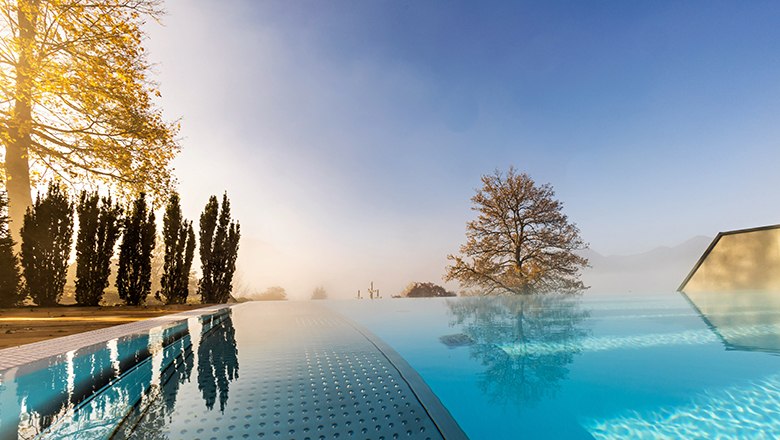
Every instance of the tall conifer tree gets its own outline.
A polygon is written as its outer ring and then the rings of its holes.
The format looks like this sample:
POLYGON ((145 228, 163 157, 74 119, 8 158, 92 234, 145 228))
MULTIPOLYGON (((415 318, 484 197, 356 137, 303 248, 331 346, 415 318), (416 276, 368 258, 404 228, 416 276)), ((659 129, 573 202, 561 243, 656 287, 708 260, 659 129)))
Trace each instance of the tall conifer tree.
POLYGON ((195 238, 191 222, 186 221, 183 217, 178 194, 174 193, 169 200, 163 220, 163 237, 165 249, 163 273, 161 280, 161 289, 156 296, 167 304, 181 304, 185 303, 189 294, 189 275, 194 254, 195 238))
POLYGON ((231 220, 230 203, 225 192, 223 198, 221 211, 216 195, 210 198, 200 218, 200 256, 203 275, 199 284, 199 293, 204 303, 226 303, 232 291, 232 283, 238 252, 240 236, 240 224, 231 220))
POLYGON ((141 193, 139 197, 135 200, 129 214, 125 218, 123 228, 123 237, 120 246, 119 265, 116 283, 120 298, 128 305, 140 305, 144 303, 151 290, 151 258, 155 243, 155 219, 154 214, 147 205, 145 194, 141 193))
POLYGON ((7 211, 7 198, 5 192, 0 192, 0 307, 10 307, 19 304, 23 298, 20 283, 19 262, 13 248, 14 244, 11 236, 7 211))
POLYGON ((97 193, 90 193, 83 191, 80 196, 77 206, 77 212, 79 219, 79 231, 77 235, 76 248, 77 267, 76 278, 76 300, 79 305, 92 306, 97 306, 102 298, 105 288, 109 286, 110 265, 114 252, 114 248, 121 231, 121 221, 122 209, 118 204, 114 204, 110 196, 101 198, 97 193))
POLYGON ((73 205, 65 189, 57 183, 51 183, 43 196, 39 194, 34 204, 26 211, 21 232, 22 241, 21 250, 21 259, 27 292, 38 306, 55 306, 59 301, 64 289, 73 236, 73 205))

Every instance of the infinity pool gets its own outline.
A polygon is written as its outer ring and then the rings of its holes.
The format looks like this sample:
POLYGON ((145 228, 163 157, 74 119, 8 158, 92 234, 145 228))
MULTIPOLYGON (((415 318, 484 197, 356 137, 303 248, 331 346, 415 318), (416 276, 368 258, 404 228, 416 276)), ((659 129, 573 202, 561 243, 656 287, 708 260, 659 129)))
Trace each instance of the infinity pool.
POLYGON ((365 325, 394 348, 417 370, 471 439, 516 438, 773 438, 780 438, 780 315, 780 295, 744 292, 737 294, 672 294, 638 297, 611 297, 586 294, 578 298, 552 297, 514 298, 466 298, 419 301, 407 300, 378 304, 353 302, 336 306, 341 312, 365 325))
POLYGON ((557 438, 775 438, 780 437, 780 298, 767 294, 742 292, 738 294, 669 294, 652 296, 610 297, 600 295, 429 299, 402 299, 240 304, 230 310, 181 321, 0 372, 0 438, 118 438, 262 438, 283 439, 376 438, 557 438))

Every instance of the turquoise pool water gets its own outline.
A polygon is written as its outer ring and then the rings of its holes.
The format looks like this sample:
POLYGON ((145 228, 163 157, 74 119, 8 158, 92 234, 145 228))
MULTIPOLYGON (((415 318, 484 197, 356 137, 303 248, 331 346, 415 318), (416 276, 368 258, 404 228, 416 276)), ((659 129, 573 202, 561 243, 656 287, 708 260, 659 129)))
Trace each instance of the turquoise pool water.
POLYGON ((207 406, 213 406, 218 393, 215 379, 211 371, 220 364, 212 361, 212 351, 218 350, 224 362, 236 364, 235 357, 230 358, 229 352, 235 352, 235 345, 219 343, 232 333, 231 313, 220 312, 214 314, 164 325, 140 334, 126 336, 0 372, 0 439, 22 439, 41 438, 64 439, 98 439, 118 437, 127 430, 132 430, 133 415, 139 411, 147 411, 160 403, 174 405, 177 386, 191 379, 194 361, 193 342, 199 351, 201 370, 197 371, 202 394, 207 406))
POLYGON ((699 294, 688 297, 677 293, 638 297, 611 297, 586 294, 581 297, 473 298, 389 301, 385 303, 351 302, 332 306, 367 327, 397 350, 420 374, 471 439, 528 438, 583 439, 634 438, 780 438, 780 312, 780 296, 745 292, 738 294, 699 294))
POLYGON ((385 342, 415 370, 471 439, 556 438, 779 438, 780 430, 780 296, 745 292, 737 294, 670 294, 636 297, 611 297, 588 294, 578 297, 559 296, 335 301, 278 304, 252 303, 235 306, 231 311, 164 325, 147 333, 120 338, 0 373, 0 438, 160 438, 209 439, 270 438, 274 439, 381 438, 436 438, 439 434, 407 387, 408 377, 397 372, 378 348, 348 323, 355 322, 385 342))

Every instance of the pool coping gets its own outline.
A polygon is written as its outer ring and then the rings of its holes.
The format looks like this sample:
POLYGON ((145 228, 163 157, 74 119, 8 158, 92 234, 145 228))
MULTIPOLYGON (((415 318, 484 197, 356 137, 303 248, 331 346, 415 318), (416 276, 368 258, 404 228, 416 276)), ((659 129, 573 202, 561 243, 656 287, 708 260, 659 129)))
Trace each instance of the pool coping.
POLYGON ((448 410, 415 369, 393 348, 364 326, 329 307, 330 312, 337 314, 349 324, 378 350, 399 373, 419 402, 444 439, 449 440, 468 440, 468 437, 448 410))
POLYGON ((8 348, 0 349, 0 372, 28 364, 85 347, 106 342, 121 337, 145 332, 162 325, 215 312, 232 306, 232 304, 219 304, 166 315, 159 316, 132 322, 45 340, 8 348))

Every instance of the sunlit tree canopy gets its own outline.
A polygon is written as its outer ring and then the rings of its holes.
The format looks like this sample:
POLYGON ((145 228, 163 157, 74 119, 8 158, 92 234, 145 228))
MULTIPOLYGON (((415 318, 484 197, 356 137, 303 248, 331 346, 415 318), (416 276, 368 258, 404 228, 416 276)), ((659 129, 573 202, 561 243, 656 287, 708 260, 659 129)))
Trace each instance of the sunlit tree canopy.
POLYGON ((3 178, 8 187, 12 219, 29 204, 30 189, 43 180, 54 178, 74 186, 109 185, 118 194, 134 195, 143 191, 160 196, 167 194, 172 184, 170 162, 179 150, 177 139, 178 122, 167 122, 154 101, 160 95, 157 86, 150 78, 150 64, 144 52, 144 20, 157 19, 163 12, 159 0, 0 0, 0 139, 4 147, 0 152, 3 178))

